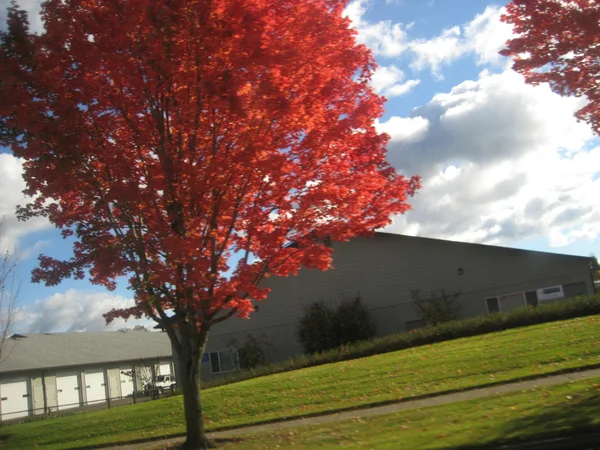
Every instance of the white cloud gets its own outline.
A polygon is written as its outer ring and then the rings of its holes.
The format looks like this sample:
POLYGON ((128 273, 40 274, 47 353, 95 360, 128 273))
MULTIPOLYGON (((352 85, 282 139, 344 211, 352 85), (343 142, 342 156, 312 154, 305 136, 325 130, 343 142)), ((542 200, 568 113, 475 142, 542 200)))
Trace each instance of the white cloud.
POLYGON ((16 206, 26 204, 28 199, 22 192, 25 188, 25 183, 22 177, 23 167, 23 160, 6 153, 0 153, 0 191, 3 195, 0 199, 0 219, 4 220, 4 230, 6 242, 10 242, 13 247, 18 246, 19 239, 27 235, 50 227, 50 223, 44 218, 34 218, 23 222, 19 222, 16 217, 16 206))
POLYGON ((124 308, 134 306, 134 300, 108 293, 96 292, 87 292, 74 289, 70 289, 63 293, 57 293, 42 300, 38 300, 21 308, 17 311, 14 329, 18 332, 38 333, 53 332, 98 331, 113 331, 124 327, 131 328, 136 325, 153 326, 153 321, 146 319, 131 319, 126 322, 122 319, 116 319, 107 326, 102 315, 114 308, 124 308))
POLYGON ((344 13, 352 20, 352 27, 358 31, 357 41, 371 48, 375 55, 390 58, 394 58, 404 54, 410 58, 410 67, 417 71, 429 69, 437 80, 443 78, 442 69, 466 55, 474 56, 477 64, 482 65, 494 64, 504 68, 508 67, 509 62, 507 58, 501 57, 498 53, 513 35, 511 26, 499 20, 505 8, 497 6, 489 6, 471 21, 461 26, 455 26, 444 30, 437 36, 427 39, 411 39, 407 32, 416 24, 395 23, 390 20, 371 22, 364 18, 368 11, 369 0, 354 0, 348 4, 344 13))
POLYGON ((373 74, 371 80, 371 84, 373 88, 377 93, 389 98, 406 94, 421 82, 418 80, 410 80, 404 81, 405 76, 403 71, 398 68, 394 65, 388 66, 379 66, 373 74))
POLYGON ((456 26, 442 31, 440 35, 430 39, 418 39, 409 42, 410 51, 415 55, 410 65, 415 70, 422 70, 427 68, 432 71, 433 76, 439 79, 443 78, 441 71, 443 67, 451 64, 465 55, 470 55, 474 56, 478 65, 486 65, 493 64, 507 68, 510 63, 508 59, 503 57, 498 53, 505 45, 506 41, 513 36, 512 27, 508 24, 501 22, 500 17, 505 9, 497 6, 487 6, 483 13, 479 14, 470 22, 462 26, 456 26))
POLYGON ((27 259, 33 256, 37 256, 43 248, 48 247, 53 242, 46 240, 38 240, 32 245, 24 249, 19 252, 19 258, 22 260, 27 259))
POLYGON ((514 36, 511 25, 505 23, 500 20, 500 16, 504 13, 504 8, 496 6, 487 6, 483 13, 479 14, 469 23, 463 27, 465 40, 467 44, 467 50, 475 54, 480 65, 487 64, 509 64, 509 60, 499 55, 499 51, 505 47, 506 42, 514 36))
POLYGON ((383 95, 384 95, 388 98, 396 97, 397 96, 401 96, 409 92, 414 88, 420 84, 420 80, 416 79, 411 79, 399 84, 397 84, 384 91, 383 95))
POLYGON ((366 13, 369 2, 368 0, 354 0, 348 4, 343 14, 351 19, 352 25, 358 32, 357 41, 368 46, 375 54, 387 57, 396 57, 400 55, 408 49, 407 45, 408 41, 406 30, 411 28, 412 24, 393 23, 392 21, 386 20, 373 23, 364 20, 363 17, 366 13))
POLYGON ((441 79, 441 68, 443 64, 447 64, 454 61, 460 57, 465 53, 464 44, 460 27, 458 26, 445 30, 438 36, 432 39, 421 39, 410 42, 410 49, 416 55, 410 65, 415 70, 422 70, 428 67, 436 78, 441 79))
POLYGON ((429 125, 429 121, 423 117, 402 118, 397 116, 393 116, 388 121, 382 122, 377 121, 376 119, 375 126, 378 132, 386 133, 390 135, 392 141, 405 143, 412 143, 421 141, 425 136, 429 125))
POLYGON ((351 26, 356 29, 363 21, 362 17, 366 12, 367 8, 368 0, 354 0, 349 3, 346 7, 343 13, 343 17, 348 17, 351 21, 352 25, 351 26))
POLYGON ((579 239, 593 239, 600 235, 600 206, 596 200, 600 187, 600 148, 591 130, 586 124, 577 122, 572 113, 581 106, 582 99, 564 98, 552 93, 547 86, 533 87, 525 84, 522 78, 509 69, 502 73, 493 75, 484 71, 476 81, 465 81, 447 93, 435 95, 427 105, 416 109, 410 118, 393 117, 387 122, 378 125, 382 131, 419 129, 414 132, 406 131, 406 140, 401 132, 390 142, 388 160, 406 174, 418 173, 423 177, 423 188, 413 200, 413 210, 404 217, 397 218, 389 230, 409 234, 494 244, 504 244, 544 235, 552 246, 565 245, 579 239), (427 123, 427 127, 417 125, 427 123))

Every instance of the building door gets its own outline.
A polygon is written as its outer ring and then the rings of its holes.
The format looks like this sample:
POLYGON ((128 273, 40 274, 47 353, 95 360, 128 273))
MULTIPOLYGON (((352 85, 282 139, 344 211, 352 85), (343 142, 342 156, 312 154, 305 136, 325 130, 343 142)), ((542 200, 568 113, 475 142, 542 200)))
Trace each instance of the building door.
POLYGON ((104 371, 96 371, 94 372, 85 373, 85 380, 86 392, 87 404, 99 403, 106 400, 106 395, 104 371))
POLYGON ((32 406, 32 415, 45 413, 45 403, 44 394, 45 396, 44 387, 44 382, 42 377, 31 377, 31 384, 32 398, 31 402, 32 406))
POLYGON ((62 410, 79 407, 81 405, 79 379, 77 375, 57 375, 56 380, 58 403, 58 409, 62 410))
POLYGON ((133 396, 134 390, 133 376, 129 376, 126 374, 132 374, 132 367, 127 367, 123 368, 120 368, 121 397, 133 396))
POLYGON ((114 399, 121 398, 121 385, 120 381, 119 369, 110 369, 107 371, 109 391, 109 398, 114 399))
POLYGON ((27 387, 27 381, 14 381, 0 384, 1 408, 2 420, 5 420, 28 416, 29 412, 29 393, 27 387))

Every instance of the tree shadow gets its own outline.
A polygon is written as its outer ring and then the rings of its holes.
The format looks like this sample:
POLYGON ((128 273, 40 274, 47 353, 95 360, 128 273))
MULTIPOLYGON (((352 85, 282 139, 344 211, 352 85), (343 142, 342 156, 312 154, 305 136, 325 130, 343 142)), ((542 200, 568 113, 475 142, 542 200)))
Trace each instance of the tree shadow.
MULTIPOLYGON (((177 439, 185 436, 181 434, 174 435, 158 437, 153 439, 140 439, 125 441, 115 442, 108 444, 91 445, 78 447, 72 447, 72 450, 86 450, 105 449, 111 447, 119 447, 123 446, 144 444, 144 448, 161 449, 159 448, 172 449, 176 449, 180 447, 182 443, 173 443, 164 447, 160 447, 160 442, 170 439, 177 439)), ((229 443, 239 443, 244 442, 242 438, 233 437, 231 438, 219 438, 211 439, 211 441, 215 446, 215 448, 219 448, 221 445, 229 443)), ((0 442, 9 438, 11 435, 0 436, 0 442)))
POLYGON ((504 425, 501 438, 491 441, 486 441, 485 444, 477 443, 466 445, 451 447, 451 450, 501 449, 512 450, 535 450, 539 449, 550 450, 574 449, 589 450, 600 450, 600 423, 598 419, 600 415, 600 393, 596 393, 590 396, 585 396, 574 394, 572 398, 568 398, 568 402, 548 408, 539 414, 522 417, 504 425))

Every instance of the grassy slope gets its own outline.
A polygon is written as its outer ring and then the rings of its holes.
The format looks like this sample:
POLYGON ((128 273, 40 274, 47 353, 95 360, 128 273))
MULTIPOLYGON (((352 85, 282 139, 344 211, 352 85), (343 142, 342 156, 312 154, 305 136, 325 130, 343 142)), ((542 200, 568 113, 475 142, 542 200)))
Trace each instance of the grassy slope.
POLYGON ((502 444, 531 441, 563 436, 575 436, 583 432, 600 430, 600 377, 580 382, 533 389, 476 400, 457 403, 439 407, 432 407, 375 417, 315 426, 308 426, 243 436, 239 442, 222 445, 225 450, 279 448, 302 448, 319 449, 343 447, 347 449, 438 449, 467 450, 477 448, 493 448, 502 444))
MULTIPOLYGON (((600 315, 584 318, 550 323, 457 340, 364 358, 258 378, 206 390, 204 396, 208 429, 213 429, 261 422, 362 406, 463 389, 600 364, 600 315)), ((169 435, 183 432, 183 409, 179 397, 149 403, 37 422, 3 427, 0 431, 0 436, 13 435, 4 442, 3 448, 31 448, 34 444, 63 449, 169 435)))

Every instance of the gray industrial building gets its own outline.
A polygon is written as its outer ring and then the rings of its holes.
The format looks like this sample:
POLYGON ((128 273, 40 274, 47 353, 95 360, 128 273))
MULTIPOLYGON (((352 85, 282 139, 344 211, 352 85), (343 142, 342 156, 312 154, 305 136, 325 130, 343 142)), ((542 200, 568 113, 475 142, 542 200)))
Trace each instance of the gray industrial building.
POLYGON ((62 411, 131 397, 135 391, 142 390, 140 375, 132 377, 132 369, 142 367, 153 370, 155 374, 168 375, 174 373, 171 345, 166 333, 125 330, 113 332, 48 333, 44 334, 15 334, 4 342, 0 364, 0 417, 2 421, 51 412, 62 411))
POLYGON ((278 361, 300 353, 302 349, 296 337, 296 327, 305 307, 316 301, 333 302, 359 295, 376 323, 378 336, 407 331, 423 324, 409 292, 416 289, 425 294, 442 289, 448 293, 459 293, 457 300, 461 317, 469 317, 514 309, 526 305, 552 301, 595 292, 587 257, 582 257, 384 233, 377 233, 373 238, 358 238, 349 242, 333 244, 333 269, 326 271, 302 269, 297 276, 268 278, 264 283, 272 289, 269 296, 247 320, 233 318, 217 325, 212 330, 202 366, 203 379, 209 379, 238 369, 237 351, 231 349, 231 341, 243 342, 247 333, 257 336, 267 336, 272 345, 268 355, 269 361, 278 361))

